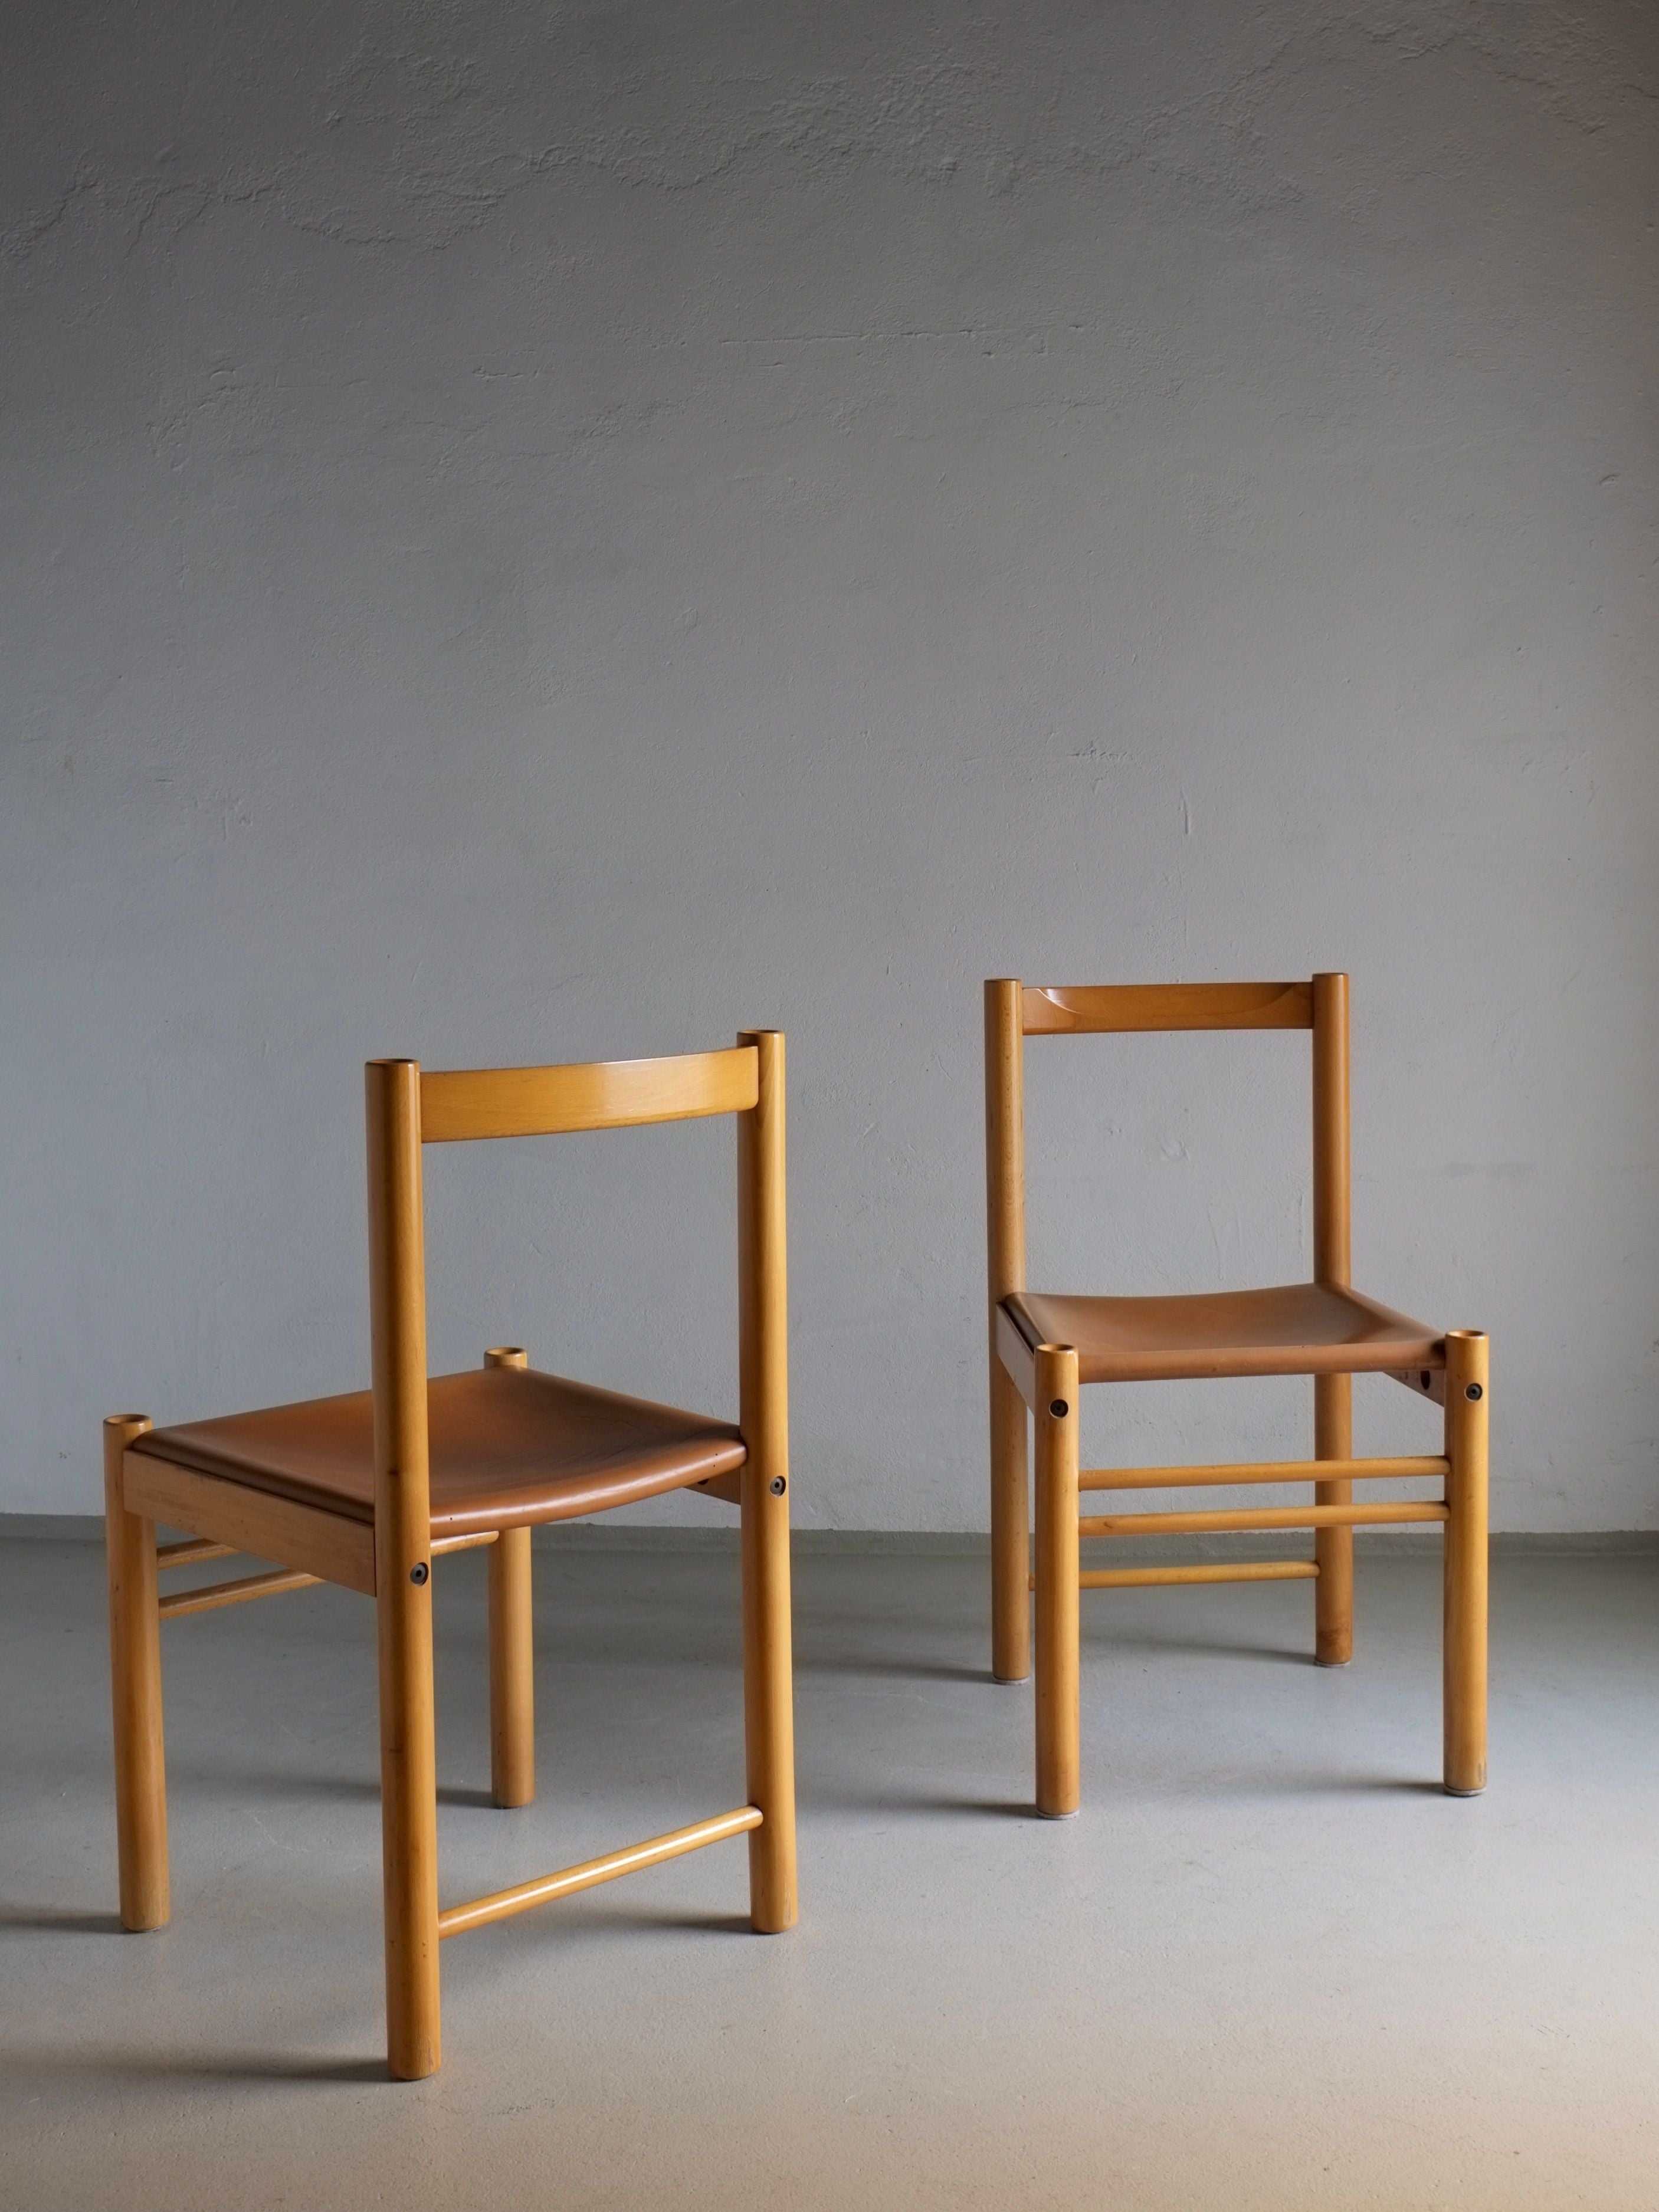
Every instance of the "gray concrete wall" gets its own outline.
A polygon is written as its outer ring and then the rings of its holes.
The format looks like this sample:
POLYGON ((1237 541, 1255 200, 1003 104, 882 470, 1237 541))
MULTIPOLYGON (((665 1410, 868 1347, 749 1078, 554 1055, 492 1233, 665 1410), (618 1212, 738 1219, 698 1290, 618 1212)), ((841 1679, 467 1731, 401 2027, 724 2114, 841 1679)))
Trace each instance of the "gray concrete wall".
MULTIPOLYGON (((979 980, 1354 975, 1359 1279, 1393 1304, 1496 1334, 1499 1526, 1539 1531, 1656 1522, 1655 448, 1659 20, 1646 4, 1118 6, 532 4, 31 6, 9 26, 3 234, 4 1238, 0 1505, 91 1510, 98 1417, 130 1404, 172 1417, 359 1385, 367 1375, 359 1066, 381 1052, 450 1064, 672 1052, 775 1023, 791 1033, 796 1503, 808 1524, 953 1529, 983 1524, 979 980)), ((434 1364, 514 1337, 545 1364, 716 1407, 731 1398, 730 1132, 699 1127, 443 1154, 430 1168, 434 1364)), ((1304 1271, 1304 1045, 1273 1036, 1033 1048, 1034 1273, 1079 1288, 1199 1289, 1304 1271)), ((1302 1447, 1304 1387, 1127 1392, 1094 1411, 1091 1449, 1150 1457, 1302 1447)), ((1425 1438, 1422 1408, 1382 1384, 1362 1391, 1363 1443, 1425 1438)))

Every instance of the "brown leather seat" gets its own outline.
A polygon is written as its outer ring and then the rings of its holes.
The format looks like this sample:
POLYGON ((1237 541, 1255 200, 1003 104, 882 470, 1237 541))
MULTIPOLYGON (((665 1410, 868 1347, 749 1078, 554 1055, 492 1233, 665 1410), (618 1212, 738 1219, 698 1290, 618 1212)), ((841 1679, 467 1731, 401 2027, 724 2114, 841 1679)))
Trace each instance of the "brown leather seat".
POLYGON ((1304 1283, 1213 1294, 1143 1297, 1066 1296, 1029 1291, 1010 1294, 1001 1304, 1028 1345, 1063 1345, 1076 1348, 1081 1382, 1438 1369, 1444 1364, 1443 1342, 1439 1333, 1343 1286, 1304 1283))
MULTIPOLYGON (((747 1456, 741 1434, 732 1425, 526 1369, 486 1368, 431 1379, 428 1388, 431 1528, 436 1536, 525 1526, 619 1506, 736 1470, 747 1456)), ((137 1452, 358 1520, 374 1520, 373 1405, 370 1393, 362 1392, 147 1431, 131 1446, 137 1452)))

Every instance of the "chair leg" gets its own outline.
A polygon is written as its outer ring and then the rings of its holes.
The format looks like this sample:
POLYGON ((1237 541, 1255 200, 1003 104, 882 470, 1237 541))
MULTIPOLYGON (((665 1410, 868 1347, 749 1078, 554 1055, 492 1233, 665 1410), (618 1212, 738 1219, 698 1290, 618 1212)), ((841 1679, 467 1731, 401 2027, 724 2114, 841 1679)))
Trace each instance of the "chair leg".
POLYGON ((489 1667, 492 1793, 497 1807, 510 1808, 530 1804, 535 1795, 534 1684, 532 1531, 528 1527, 501 1530, 488 1550, 489 1667))
POLYGON ((1449 1511, 1444 1531, 1443 1692, 1444 1696, 1444 1790, 1456 1796, 1480 1794, 1486 1784, 1489 1363, 1489 1343, 1483 1332, 1453 1331, 1446 1338, 1445 1455, 1449 1463, 1446 1492, 1449 1511))
POLYGON ((1079 1368, 1076 1352, 1068 1347, 1042 1346, 1036 1351, 1036 1810, 1047 1817, 1063 1817, 1077 1811, 1080 1798, 1079 1451, 1079 1368))
POLYGON ((139 1932, 165 1926, 170 1910, 156 1553, 154 1522, 127 1512, 124 1495, 124 1452, 152 1424, 145 1416, 119 1415, 106 1419, 103 1428, 120 1920, 125 1929, 139 1932))
MULTIPOLYGON (((1322 1528, 1315 1531, 1315 1555, 1319 1574, 1315 1583, 1316 1662, 1328 1666, 1346 1664, 1352 1660, 1353 1644, 1353 1531, 1350 1527, 1322 1528)), ((1349 1458, 1352 1456, 1352 1377, 1346 1375, 1322 1375, 1315 1377, 1315 1458, 1349 1458)), ((1343 1504, 1352 1503, 1352 1480, 1316 1483, 1314 1495, 1318 1504, 1343 1504)))
POLYGON ((764 1815, 763 1825, 749 1833, 751 1924, 758 1933, 782 1932, 794 1926, 798 1913, 788 1502, 786 1475, 771 1474, 759 1455, 742 1469, 741 1534, 745 1729, 748 1798, 764 1815))
POLYGON ((384 1561, 377 1603, 379 1650, 384 1889, 388 2066, 397 2079, 417 2080, 437 2071, 441 2057, 435 1765, 429 1563, 418 1585, 384 1561))
POLYGON ((1030 1672, 1030 1620, 1029 1585, 1030 1492, 1028 1462, 1028 1414, 1024 1401, 994 1350, 990 1367, 991 1540, 992 1570, 992 1673, 996 1680, 1011 1683, 1024 1680, 1030 1672))

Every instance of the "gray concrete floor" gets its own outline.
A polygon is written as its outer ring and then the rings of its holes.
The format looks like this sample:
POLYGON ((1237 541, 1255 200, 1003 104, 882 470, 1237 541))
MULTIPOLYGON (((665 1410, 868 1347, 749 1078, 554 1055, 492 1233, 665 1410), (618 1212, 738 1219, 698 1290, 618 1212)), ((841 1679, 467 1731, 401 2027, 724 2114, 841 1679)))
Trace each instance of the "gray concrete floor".
MULTIPOLYGON (((1415 1559, 1362 1561, 1360 1659, 1344 1672, 1310 1665, 1306 1585, 1096 1594, 1085 1599, 1085 1812, 1066 1824, 1030 1816, 1030 1691, 985 1680, 982 1567, 970 1559, 810 1555, 797 1563, 803 1918, 789 1936, 746 1932, 744 1844, 731 1843, 444 1946, 445 2069, 416 2087, 382 2075, 373 1624, 365 1601, 327 1589, 170 1624, 165 1634, 175 1919, 163 1934, 125 1936, 115 1926, 100 1555, 91 1545, 0 1546, 5 1676, 0 2203, 35 2212, 289 2207, 817 2207, 1307 2209, 1641 2208, 1659 2205, 1659 1791, 1656 1786, 1659 1560, 1560 1557, 1500 1560, 1495 1583, 1492 1788, 1472 1802, 1439 1794, 1437 1572, 1415 1559)), ((538 1553, 541 1798, 517 1814, 488 1807, 482 1559, 459 1556, 440 1567, 443 1894, 471 1895, 742 1801, 733 1562, 709 1553, 538 1553)))

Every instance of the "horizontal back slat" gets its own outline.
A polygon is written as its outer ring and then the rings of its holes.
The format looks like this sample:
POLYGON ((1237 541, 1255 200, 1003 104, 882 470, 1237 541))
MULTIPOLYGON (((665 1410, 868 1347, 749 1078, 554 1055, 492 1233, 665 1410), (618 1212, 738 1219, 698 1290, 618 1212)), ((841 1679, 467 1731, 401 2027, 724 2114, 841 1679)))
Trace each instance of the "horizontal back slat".
POLYGON ((1120 1032, 1312 1027, 1312 983, 1305 981, 1118 986, 1024 987, 1022 994, 1023 1030, 1026 1036, 1120 1032))
POLYGON ((669 1058, 525 1068, 422 1072, 420 1080, 421 1133, 423 1143, 483 1139, 625 1127, 746 1110, 757 1105, 758 1055, 753 1045, 669 1058))

